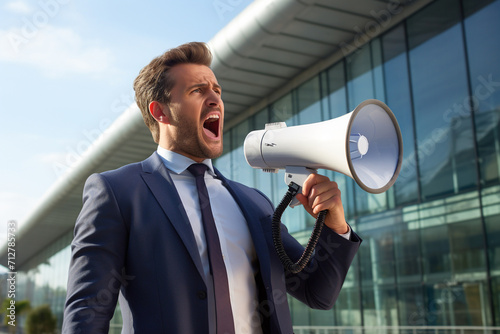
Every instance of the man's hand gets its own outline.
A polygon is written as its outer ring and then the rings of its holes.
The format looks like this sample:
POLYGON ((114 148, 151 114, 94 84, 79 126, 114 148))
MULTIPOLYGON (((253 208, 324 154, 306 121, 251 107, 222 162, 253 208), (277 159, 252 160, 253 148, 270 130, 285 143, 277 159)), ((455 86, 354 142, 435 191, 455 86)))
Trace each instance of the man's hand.
POLYGON ((324 210, 328 210, 325 220, 325 225, 332 229, 335 232, 339 234, 344 234, 348 232, 349 228, 345 220, 344 211, 341 199, 341 193, 336 182, 330 180, 328 177, 313 173, 307 178, 302 187, 302 194, 297 194, 296 197, 301 203, 309 214, 316 218, 319 213, 324 210))

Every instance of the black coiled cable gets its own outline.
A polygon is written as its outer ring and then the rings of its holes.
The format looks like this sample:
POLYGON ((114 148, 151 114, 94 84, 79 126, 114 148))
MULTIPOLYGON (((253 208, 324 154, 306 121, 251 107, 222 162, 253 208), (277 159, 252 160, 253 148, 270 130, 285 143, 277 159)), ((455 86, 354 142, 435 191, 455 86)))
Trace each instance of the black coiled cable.
POLYGON ((313 253, 319 239, 324 223, 325 217, 328 210, 324 210, 319 213, 309 241, 303 253, 298 262, 294 263, 287 255, 282 242, 281 233, 281 218, 286 208, 290 203, 295 195, 296 195, 301 187, 293 182, 289 186, 289 188, 282 200, 275 210, 272 221, 272 235, 275 248, 278 255, 285 269, 286 270, 292 273, 297 273, 303 270, 309 261, 313 253))

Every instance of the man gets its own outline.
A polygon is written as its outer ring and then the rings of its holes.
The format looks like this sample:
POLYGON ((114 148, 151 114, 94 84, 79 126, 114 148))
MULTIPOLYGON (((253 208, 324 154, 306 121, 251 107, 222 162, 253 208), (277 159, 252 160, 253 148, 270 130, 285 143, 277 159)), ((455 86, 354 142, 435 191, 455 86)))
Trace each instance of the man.
MULTIPOLYGON (((273 247, 271 228, 272 205, 262 193, 227 179, 213 167, 211 160, 222 154, 224 107, 221 97, 222 91, 210 67, 211 53, 204 43, 189 43, 168 51, 145 67, 134 82, 137 103, 158 147, 157 151, 144 161, 89 177, 85 185, 82 210, 76 222, 63 327, 63 333, 107 333, 118 297, 123 318, 123 333, 293 333, 286 292, 314 308, 327 309, 333 307, 348 269, 361 241, 346 224, 339 190, 334 182, 321 175, 310 175, 297 198, 313 217, 323 210, 328 210, 323 231, 313 258, 303 274, 285 273, 273 247), (205 212, 207 197, 210 203, 210 215, 205 212), (202 171, 198 174, 193 170, 201 166, 202 171), (216 227, 208 227, 210 218, 216 227), (217 245, 213 244, 214 232, 217 245)), ((282 239, 287 253, 296 261, 304 248, 289 235, 283 225, 282 239)))

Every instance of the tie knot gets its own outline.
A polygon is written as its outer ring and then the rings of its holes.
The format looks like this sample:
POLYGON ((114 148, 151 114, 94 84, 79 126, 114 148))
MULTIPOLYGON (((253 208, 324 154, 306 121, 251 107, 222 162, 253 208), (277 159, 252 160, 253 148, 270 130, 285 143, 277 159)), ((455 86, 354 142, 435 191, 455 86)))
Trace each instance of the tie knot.
POLYGON ((206 171, 207 171, 208 167, 207 165, 199 163, 198 163, 190 165, 188 168, 187 168, 189 172, 195 176, 195 177, 202 176, 203 176, 206 171))

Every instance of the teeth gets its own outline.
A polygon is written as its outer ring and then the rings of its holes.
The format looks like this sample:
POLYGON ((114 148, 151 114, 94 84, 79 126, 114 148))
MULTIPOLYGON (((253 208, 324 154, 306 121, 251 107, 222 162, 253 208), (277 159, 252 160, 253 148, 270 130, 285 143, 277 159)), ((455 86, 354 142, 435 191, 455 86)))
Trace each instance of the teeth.
POLYGON ((219 115, 215 114, 213 114, 211 115, 206 119, 219 119, 219 115))

